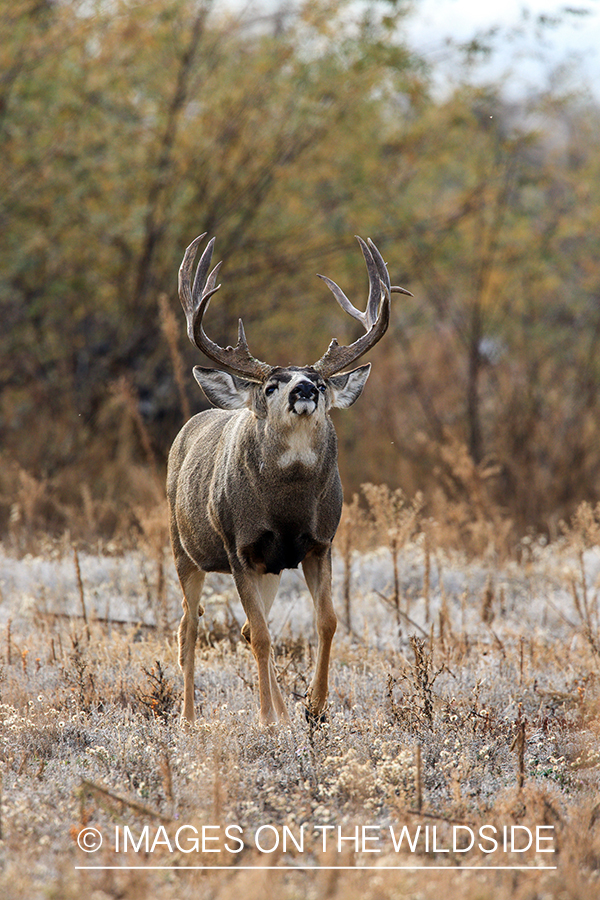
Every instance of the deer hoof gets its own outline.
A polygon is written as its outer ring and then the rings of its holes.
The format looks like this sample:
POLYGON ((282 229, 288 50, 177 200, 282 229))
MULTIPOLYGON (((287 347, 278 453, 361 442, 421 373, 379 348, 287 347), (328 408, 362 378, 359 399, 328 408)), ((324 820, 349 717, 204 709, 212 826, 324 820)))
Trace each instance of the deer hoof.
POLYGON ((325 708, 319 712, 316 712, 309 707, 311 706, 306 706, 305 711, 306 720, 311 727, 318 726, 325 724, 328 718, 325 708))

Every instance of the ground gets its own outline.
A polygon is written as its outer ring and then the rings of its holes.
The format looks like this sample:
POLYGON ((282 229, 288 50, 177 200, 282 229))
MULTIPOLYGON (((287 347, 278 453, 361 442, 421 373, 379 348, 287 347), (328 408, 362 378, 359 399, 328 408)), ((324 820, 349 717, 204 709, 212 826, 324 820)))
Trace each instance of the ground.
POLYGON ((178 722, 182 680, 177 664, 176 632, 181 597, 167 549, 158 558, 141 550, 78 552, 65 540, 23 557, 0 548, 0 730, 1 794, 0 893, 4 898, 198 898, 263 897, 266 891, 282 898, 515 898, 600 896, 600 710, 598 613, 600 550, 572 535, 551 544, 524 542, 517 559, 500 561, 491 551, 474 560, 432 548, 420 533, 397 550, 396 584, 390 548, 336 556, 334 586, 340 623, 334 643, 327 721, 316 726, 306 720, 304 700, 316 646, 310 597, 298 572, 286 573, 271 622, 279 679, 291 714, 291 726, 266 729, 258 725, 255 663, 238 630, 244 618, 229 578, 210 577, 196 669, 197 724, 187 728, 178 722), (346 628, 342 584, 350 600, 351 632, 346 628))

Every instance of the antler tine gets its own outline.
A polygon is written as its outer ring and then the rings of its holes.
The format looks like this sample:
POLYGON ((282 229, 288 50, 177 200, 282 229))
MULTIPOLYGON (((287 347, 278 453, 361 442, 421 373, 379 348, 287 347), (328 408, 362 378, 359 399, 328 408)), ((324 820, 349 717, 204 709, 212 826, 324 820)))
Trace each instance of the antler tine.
POLYGON ((372 255, 377 267, 379 275, 386 289, 391 293, 398 293, 413 297, 414 295, 408 290, 403 288, 403 287, 391 285, 391 282, 386 264, 377 248, 371 239, 369 238, 367 242, 372 252, 372 255))
POLYGON ((197 307, 205 292, 207 278, 212 258, 214 248, 215 238, 213 237, 209 242, 203 252, 197 267, 192 289, 192 295, 194 307, 197 307))
POLYGON ((389 323, 391 296, 392 292, 411 294, 403 288, 392 286, 386 265, 376 246, 370 239, 366 242, 357 236, 366 265, 369 277, 369 294, 366 308, 364 314, 354 307, 340 288, 333 282, 324 276, 320 276, 326 283, 343 309, 363 324, 366 333, 349 346, 340 346, 336 339, 332 340, 325 354, 314 366, 324 377, 328 377, 345 368, 357 360, 376 344, 386 331, 389 323))
POLYGON ((377 343, 385 333, 389 325, 390 303, 390 295, 384 295, 378 317, 371 329, 349 346, 340 346, 335 337, 331 342, 323 357, 313 366, 325 379, 354 363, 377 343))
POLYGON ((391 283, 387 265, 373 241, 368 237, 367 243, 371 252, 377 271, 378 277, 388 291, 391 289, 391 283))
POLYGON ((366 243, 360 237, 356 236, 363 254, 369 275, 369 294, 365 314, 366 319, 365 328, 371 328, 376 320, 382 295, 382 282, 389 285, 389 277, 384 261, 372 241, 368 239, 366 243))
POLYGON ((220 261, 214 268, 208 277, 206 283, 204 293, 215 290, 215 288, 217 277, 222 265, 222 261, 220 261))
POLYGON ((205 232, 196 238, 186 249, 178 274, 178 291, 181 303, 185 314, 188 327, 188 335, 193 342, 193 330, 190 326, 194 310, 194 303, 192 291, 190 287, 190 277, 198 243, 206 236, 205 232))
MULTIPOLYGON (((339 286, 325 275, 318 275, 329 287, 342 309, 361 323, 366 330, 370 329, 376 320, 381 296, 380 275, 379 266, 370 246, 360 237, 356 236, 364 257, 369 277, 369 294, 366 308, 363 313, 353 305, 339 286)), ((383 261, 375 247, 375 252, 385 268, 383 261)), ((389 283, 389 275, 386 279, 389 283)))
POLYGON ((377 248, 370 237, 367 242, 371 250, 373 258, 377 268, 379 276, 386 290, 392 293, 398 293, 413 297, 412 292, 399 286, 391 285, 388 269, 386 264, 377 248))
POLYGON ((190 288, 191 273, 199 242, 207 235, 204 233, 195 239, 186 250, 179 271, 179 295, 186 316, 188 335, 191 341, 208 357, 232 373, 246 379, 260 382, 266 379, 272 370, 271 366, 256 359, 250 353, 241 321, 238 333, 238 341, 236 347, 221 347, 210 339, 203 329, 202 320, 213 294, 220 289, 220 285, 215 285, 221 265, 220 261, 208 276, 214 245, 214 238, 209 242, 200 259, 192 287, 190 288))
POLYGON ((332 292, 342 309, 354 318, 361 322, 366 328, 366 314, 356 309, 338 285, 326 276, 318 274, 317 277, 323 280, 332 292))

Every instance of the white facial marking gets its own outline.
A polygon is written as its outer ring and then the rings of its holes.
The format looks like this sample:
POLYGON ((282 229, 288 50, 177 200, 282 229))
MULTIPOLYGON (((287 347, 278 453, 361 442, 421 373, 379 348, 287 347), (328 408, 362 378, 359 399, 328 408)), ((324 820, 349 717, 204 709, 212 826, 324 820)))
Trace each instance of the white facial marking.
POLYGON ((294 405, 293 412, 298 415, 302 415, 306 414, 309 415, 313 413, 316 408, 316 403, 312 400, 297 400, 294 405))

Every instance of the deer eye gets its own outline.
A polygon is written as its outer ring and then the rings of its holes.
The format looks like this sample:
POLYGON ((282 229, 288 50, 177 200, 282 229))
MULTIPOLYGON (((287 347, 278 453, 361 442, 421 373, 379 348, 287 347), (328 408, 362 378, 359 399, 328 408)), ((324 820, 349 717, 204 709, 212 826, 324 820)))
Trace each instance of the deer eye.
POLYGON ((266 387, 265 392, 266 396, 270 396, 272 394, 277 390, 278 386, 277 384, 271 384, 266 387))
POLYGON ((325 393, 327 389, 327 388, 326 384, 323 383, 318 386, 318 390, 322 393, 325 393))

